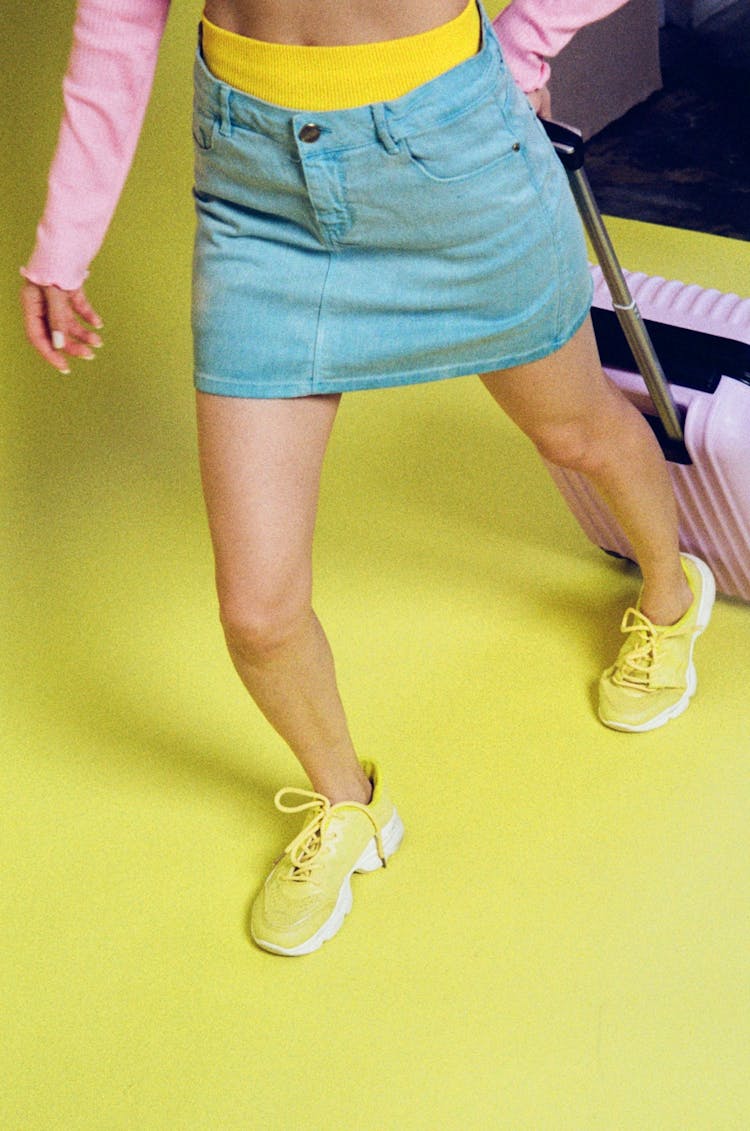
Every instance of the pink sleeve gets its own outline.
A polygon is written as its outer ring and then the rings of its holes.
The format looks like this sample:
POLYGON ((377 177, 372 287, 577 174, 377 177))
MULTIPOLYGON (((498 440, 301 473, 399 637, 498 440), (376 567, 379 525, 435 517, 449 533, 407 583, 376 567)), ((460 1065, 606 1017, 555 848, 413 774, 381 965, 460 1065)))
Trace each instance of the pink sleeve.
POLYGON ((88 274, 88 266, 101 246, 131 165, 151 91, 160 44, 171 0, 78 0, 71 55, 63 84, 64 114, 49 178, 47 200, 30 261, 20 272, 38 285, 55 285, 70 290, 79 287, 88 274))
POLYGON ((580 28, 603 18, 624 5, 626 0, 518 0, 514 0, 496 19, 494 26, 509 69, 518 85, 527 93, 543 87, 549 79, 550 69, 546 59, 557 55, 580 28))

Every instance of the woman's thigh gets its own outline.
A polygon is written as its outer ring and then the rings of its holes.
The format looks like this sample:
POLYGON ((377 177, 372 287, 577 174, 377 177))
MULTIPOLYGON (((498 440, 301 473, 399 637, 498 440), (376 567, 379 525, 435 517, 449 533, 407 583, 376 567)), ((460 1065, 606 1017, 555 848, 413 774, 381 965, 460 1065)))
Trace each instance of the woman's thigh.
POLYGON ((602 369, 590 318, 587 318, 575 335, 559 350, 545 358, 513 368, 482 375, 482 381, 499 405, 545 454, 554 459, 559 449, 576 448, 610 432, 628 406, 602 369))
POLYGON ((226 397, 198 392, 197 415, 201 475, 216 563, 217 586, 224 618, 243 620, 247 610, 310 603, 312 583, 312 545, 322 464, 340 398, 336 395, 267 400, 226 397))

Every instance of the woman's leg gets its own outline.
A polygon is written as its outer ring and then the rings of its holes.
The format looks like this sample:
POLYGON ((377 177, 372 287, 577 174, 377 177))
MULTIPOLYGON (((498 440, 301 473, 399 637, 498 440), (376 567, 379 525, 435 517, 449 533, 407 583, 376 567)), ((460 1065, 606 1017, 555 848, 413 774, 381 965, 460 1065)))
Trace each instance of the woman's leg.
POLYGON ((262 712, 301 762, 314 789, 335 804, 344 800, 369 803, 372 788, 355 754, 337 687, 333 661, 328 642, 312 608, 312 544, 323 458, 340 398, 319 396, 284 400, 252 400, 197 393, 197 412, 201 473, 215 557, 220 612, 229 651, 240 678, 262 712))
POLYGON ((601 367, 591 323, 588 319, 575 336, 554 355, 539 361, 484 376, 482 380, 495 400, 536 445, 542 455, 554 464, 582 472, 608 504, 629 539, 643 575, 641 609, 656 625, 670 625, 681 619, 693 599, 679 556, 677 516, 673 492, 662 452, 647 422, 605 375, 601 367))

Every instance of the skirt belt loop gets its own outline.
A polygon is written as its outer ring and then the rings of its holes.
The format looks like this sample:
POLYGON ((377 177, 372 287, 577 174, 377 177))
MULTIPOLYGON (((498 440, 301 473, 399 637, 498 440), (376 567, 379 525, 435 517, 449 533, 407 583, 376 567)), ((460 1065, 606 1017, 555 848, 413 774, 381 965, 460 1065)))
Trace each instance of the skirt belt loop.
POLYGON ((389 126, 389 117, 386 106, 382 103, 377 103, 371 106, 371 110, 375 131, 378 138, 385 151, 391 154, 395 154, 399 152, 399 148, 398 139, 395 138, 389 126))
POLYGON ((220 83, 218 91, 220 115, 219 133, 224 137, 228 138, 232 136, 232 126, 231 105, 232 91, 230 87, 223 83, 220 83))

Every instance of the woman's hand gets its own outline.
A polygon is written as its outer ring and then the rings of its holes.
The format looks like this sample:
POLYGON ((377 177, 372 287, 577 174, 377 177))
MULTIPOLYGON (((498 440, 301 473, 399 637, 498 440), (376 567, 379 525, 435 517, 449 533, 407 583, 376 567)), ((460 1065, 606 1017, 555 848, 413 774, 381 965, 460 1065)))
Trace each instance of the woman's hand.
POLYGON ((549 90, 546 86, 534 91, 527 93, 527 98, 535 112, 540 117, 549 119, 551 116, 551 98, 549 90))
POLYGON ((94 350, 102 345, 101 339, 95 331, 103 326, 102 320, 87 300, 82 287, 71 291, 63 290, 55 286, 42 286, 26 281, 21 290, 21 297, 26 335, 29 342, 43 358, 62 374, 68 374, 70 370, 68 358, 94 359, 94 350))

